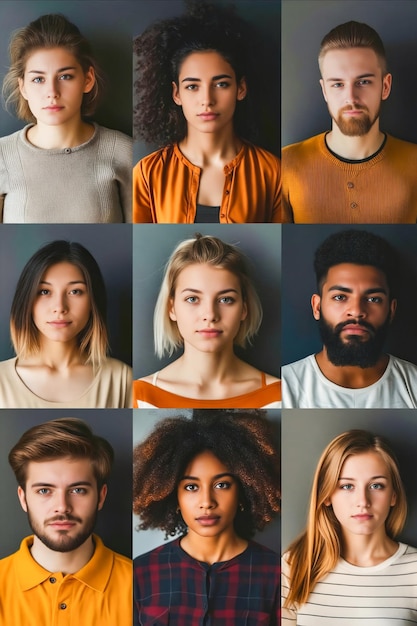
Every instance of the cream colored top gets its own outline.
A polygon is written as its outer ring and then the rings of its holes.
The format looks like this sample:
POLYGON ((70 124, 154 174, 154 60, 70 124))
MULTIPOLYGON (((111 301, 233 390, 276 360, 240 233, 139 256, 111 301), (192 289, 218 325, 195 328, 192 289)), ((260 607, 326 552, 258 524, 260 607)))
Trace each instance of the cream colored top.
POLYGON ((17 357, 0 362, 0 408, 131 408, 131 393, 132 372, 130 367, 119 360, 107 358, 99 368, 91 384, 85 392, 79 397, 74 398, 68 402, 51 402, 36 395, 26 386, 16 371, 16 365, 17 357))

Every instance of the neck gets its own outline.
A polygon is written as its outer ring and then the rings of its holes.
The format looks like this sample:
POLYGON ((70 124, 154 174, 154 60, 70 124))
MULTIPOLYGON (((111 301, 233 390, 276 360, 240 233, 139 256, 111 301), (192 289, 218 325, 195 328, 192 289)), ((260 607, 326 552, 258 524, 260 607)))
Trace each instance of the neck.
POLYGON ((47 366, 53 369, 62 371, 69 370, 71 367, 85 364, 85 356, 81 354, 79 347, 76 341, 66 342, 51 341, 42 336, 40 343, 40 351, 25 361, 24 363, 47 366))
POLYGON ((240 554, 246 549, 248 542, 236 535, 234 529, 230 529, 215 537, 202 537, 190 530, 181 540, 181 546, 185 552, 195 559, 206 563, 210 565, 229 560, 240 554))
POLYGON ((184 347, 184 354, 177 360, 181 362, 181 370, 184 374, 184 379, 194 382, 202 387, 209 388, 224 383, 232 377, 235 378, 240 365, 244 363, 234 354, 232 345, 229 350, 223 350, 219 352, 208 353, 197 350, 186 344, 184 347))
POLYGON ((360 567, 371 567, 379 564, 392 556, 398 548, 398 543, 391 539, 387 536, 384 527, 380 532, 369 535, 351 535, 343 532, 342 543, 342 556, 347 562, 360 567))
POLYGON ((181 150, 188 160, 194 164, 202 168, 206 165, 214 164, 220 162, 225 165, 235 157, 241 148, 242 143, 235 135, 232 124, 218 133, 203 133, 191 127, 188 128, 186 137, 179 144, 181 150))
POLYGON ((338 366, 333 364, 329 359, 327 352, 326 347, 323 347, 322 351, 315 356, 318 365, 324 376, 332 382, 340 386, 353 389, 366 387, 378 381, 384 373, 389 361, 388 355, 381 355, 374 367, 362 368, 358 366, 338 366))
POLYGON ((334 153, 343 158, 351 160, 359 160, 367 158, 376 153, 382 144, 384 139, 384 135, 379 128, 379 118, 374 123, 367 135, 350 137, 343 134, 335 122, 332 123, 332 130, 326 136, 326 142, 328 146, 334 153))
POLYGON ((66 123, 55 126, 46 125, 39 122, 30 128, 27 134, 28 140, 37 147, 44 149, 58 149, 73 148, 82 144, 89 140, 94 132, 94 126, 90 124, 83 122, 80 117, 74 120, 70 120, 66 123))
POLYGON ((32 556, 36 562, 49 572, 60 572, 63 574, 72 574, 82 569, 93 556, 95 547, 92 535, 80 546, 74 550, 67 552, 59 552, 51 549, 44 545, 38 537, 34 535, 34 541, 31 550, 32 556))

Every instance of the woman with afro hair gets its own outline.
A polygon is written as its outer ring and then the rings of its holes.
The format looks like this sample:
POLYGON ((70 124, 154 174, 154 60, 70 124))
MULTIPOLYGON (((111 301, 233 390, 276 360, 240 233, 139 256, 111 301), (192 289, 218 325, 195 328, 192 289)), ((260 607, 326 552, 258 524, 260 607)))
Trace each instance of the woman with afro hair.
POLYGON ((158 528, 166 532, 166 537, 180 535, 174 539, 134 560, 135 624, 169 624, 175 626, 190 624, 225 626, 232 624, 242 626, 279 625, 279 603, 280 573, 278 554, 251 540, 256 530, 262 530, 278 511, 280 502, 279 473, 280 464, 271 425, 261 410, 243 412, 199 410, 193 412, 192 420, 184 416, 167 418, 159 422, 144 442, 134 449, 133 510, 142 519, 138 529, 158 528))
POLYGON ((254 30, 230 8, 190 1, 185 15, 156 22, 135 39, 136 69, 134 122, 137 133, 145 142, 161 146, 158 150, 140 160, 134 168, 134 222, 175 223, 209 223, 280 222, 280 160, 276 156, 252 143, 254 136, 254 121, 261 116, 252 107, 251 95, 260 95, 259 77, 262 63, 254 63, 254 50, 264 48, 256 45, 254 30))

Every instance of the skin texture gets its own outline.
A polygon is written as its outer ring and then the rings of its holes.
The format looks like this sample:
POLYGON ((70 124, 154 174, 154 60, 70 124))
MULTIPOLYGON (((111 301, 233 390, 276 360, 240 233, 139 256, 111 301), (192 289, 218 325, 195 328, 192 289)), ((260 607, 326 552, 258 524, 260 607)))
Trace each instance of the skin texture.
POLYGON ((73 342, 78 334, 84 329, 90 317, 91 307, 90 297, 87 291, 84 276, 78 267, 70 263, 63 262, 51 266, 45 273, 39 286, 38 295, 33 306, 33 321, 40 332, 47 340, 62 342, 73 342))
POLYGON ((189 344, 198 350, 205 352, 219 352, 227 347, 231 348, 240 326, 240 322, 246 318, 247 310, 242 298, 239 280, 234 274, 227 270, 211 266, 207 264, 192 264, 183 269, 178 278, 174 296, 169 313, 171 320, 176 321, 185 345, 189 344))

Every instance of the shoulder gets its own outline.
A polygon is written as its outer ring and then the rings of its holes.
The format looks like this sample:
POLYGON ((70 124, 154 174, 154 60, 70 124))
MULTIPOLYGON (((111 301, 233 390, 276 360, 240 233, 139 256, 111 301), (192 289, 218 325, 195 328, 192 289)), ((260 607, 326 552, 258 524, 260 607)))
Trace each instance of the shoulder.
POLYGON ((267 150, 253 144, 246 142, 245 141, 243 145, 244 149, 244 158, 255 160, 259 162, 267 165, 280 166, 280 158, 267 150))
POLYGON ((96 131, 98 136, 104 141, 121 144, 130 147, 133 145, 133 141, 131 137, 120 131, 114 129, 110 129, 96 124, 96 131))
POLYGON ((164 147, 159 149, 140 159, 134 167, 134 173, 138 175, 140 172, 144 173, 153 171, 151 170, 159 165, 163 165, 172 163, 172 157, 177 153, 175 145, 168 145, 164 147))
POLYGON ((110 373, 114 375, 120 374, 118 375, 130 377, 132 376, 132 368, 127 364, 117 359, 112 358, 108 356, 101 365, 101 374, 106 373, 110 373))
POLYGON ((0 361, 0 371, 2 376, 8 373, 15 373, 15 371, 17 356, 12 358, 4 361, 0 361))
POLYGON ((273 550, 257 542, 251 540, 248 544, 249 550, 252 556, 254 556, 258 559, 266 564, 274 566, 280 566, 281 558, 279 554, 273 550))
POLYGON ((153 564, 162 562, 171 557, 172 553, 179 553, 179 539, 177 538, 173 540, 165 543, 143 554, 137 556, 133 561, 134 568, 141 568, 146 567, 153 564))
POLYGON ((384 148, 385 151, 389 151, 391 150, 396 152, 399 151, 407 155, 417 155, 417 144, 400 139, 394 137, 388 134, 387 135, 387 139, 384 148))
POLYGON ((284 380, 290 376, 295 375, 299 373, 303 373, 307 370, 315 371, 315 362, 314 353, 292 363, 287 364, 282 367, 283 378, 284 380))
POLYGON ((292 157, 292 156, 309 155, 314 151, 315 153, 325 146, 325 137, 326 133, 322 133, 299 142, 285 146, 282 150, 282 157, 286 159, 292 157))
POLYGON ((416 378, 417 378, 417 365, 411 362, 399 358, 389 354, 389 360, 390 366, 392 371, 416 378))

